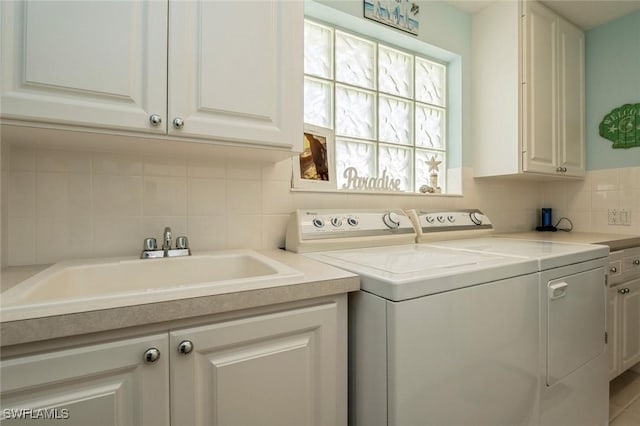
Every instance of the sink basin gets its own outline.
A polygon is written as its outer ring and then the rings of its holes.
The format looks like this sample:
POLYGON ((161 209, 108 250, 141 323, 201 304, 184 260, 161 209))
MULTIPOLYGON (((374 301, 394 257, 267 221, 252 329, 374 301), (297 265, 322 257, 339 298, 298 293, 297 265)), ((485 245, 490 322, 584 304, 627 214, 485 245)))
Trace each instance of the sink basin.
MULTIPOLYGON (((2 293, 2 310, 6 313, 13 308, 48 306, 81 302, 94 302, 106 299, 121 298, 136 302, 142 300, 141 297, 161 293, 187 292, 186 297, 192 297, 187 291, 198 289, 208 291, 223 288, 227 291, 234 291, 238 285, 300 275, 300 273, 268 257, 249 250, 233 250, 235 251, 213 252, 185 257, 154 259, 110 259, 61 262, 50 267, 8 290, 2 293)), ((202 291, 192 296, 205 295, 202 291)))

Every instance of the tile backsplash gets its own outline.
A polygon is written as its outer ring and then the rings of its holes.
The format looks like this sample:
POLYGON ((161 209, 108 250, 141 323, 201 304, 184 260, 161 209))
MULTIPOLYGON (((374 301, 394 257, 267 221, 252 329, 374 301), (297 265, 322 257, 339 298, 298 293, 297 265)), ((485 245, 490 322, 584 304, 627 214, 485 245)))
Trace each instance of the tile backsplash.
MULTIPOLYGON (((538 222, 538 210, 543 204, 554 208, 554 216, 567 215, 573 219, 577 230, 591 230, 600 220, 605 205, 627 206, 639 215, 638 194, 639 168, 590 173, 583 183, 539 183, 520 180, 473 180, 471 168, 462 169, 463 196, 381 195, 290 191, 291 162, 287 160, 274 164, 184 159, 142 155, 36 149, 5 146, 3 150, 3 200, 2 259, 5 266, 48 263, 75 258, 139 255, 144 237, 160 237, 165 226, 171 226, 175 236, 188 235, 193 251, 229 248, 268 249, 282 247, 289 215, 295 208, 480 208, 488 214, 499 232, 532 230, 538 222)), ((598 228, 601 232, 640 232, 632 217, 632 227, 598 228)))

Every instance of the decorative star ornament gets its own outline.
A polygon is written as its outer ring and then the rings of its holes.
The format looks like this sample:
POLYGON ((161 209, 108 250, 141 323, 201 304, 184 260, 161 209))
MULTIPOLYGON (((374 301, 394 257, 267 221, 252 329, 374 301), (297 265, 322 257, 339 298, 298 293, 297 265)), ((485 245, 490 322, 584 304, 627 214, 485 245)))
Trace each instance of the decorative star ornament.
POLYGON ((437 161, 433 155, 429 161, 426 161, 426 163, 429 167, 429 172, 438 172, 439 170, 438 165, 440 165, 442 161, 437 161))

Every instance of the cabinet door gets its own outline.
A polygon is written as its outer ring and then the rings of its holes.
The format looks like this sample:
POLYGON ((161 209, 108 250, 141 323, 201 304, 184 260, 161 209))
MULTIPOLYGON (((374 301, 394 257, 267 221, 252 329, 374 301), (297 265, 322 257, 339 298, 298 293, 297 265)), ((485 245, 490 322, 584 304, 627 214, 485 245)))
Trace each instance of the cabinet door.
POLYGON ((584 97, 585 78, 584 73, 585 66, 584 59, 584 35, 581 30, 563 20, 559 20, 559 54, 558 58, 559 70, 559 154, 559 166, 567 169, 562 175, 573 176, 584 176, 585 172, 584 109, 585 102, 584 97))
POLYGON ((150 115, 157 114, 164 120, 166 108, 167 1, 31 1, 2 1, 2 71, 0 94, 3 118, 39 122, 163 133, 167 132, 164 124, 154 127, 150 122, 150 115))
MULTIPOLYGON (((0 368, 2 379, 1 394, 3 425, 24 424, 24 419, 16 418, 21 412, 23 416, 57 416, 62 424, 82 426, 156 426, 169 425, 169 403, 167 335, 163 334, 29 356, 3 361, 0 368), (145 350, 156 347, 162 354, 157 361, 148 364, 144 360, 145 350)), ((41 420, 34 423, 50 424, 41 420)))
POLYGON ((171 121, 168 132, 173 135, 264 145, 301 150, 302 142, 303 102, 303 2, 270 0, 249 2, 189 1, 170 1, 169 20, 169 116, 171 121), (172 124, 177 117, 185 123, 180 129, 172 124))
POLYGON ((555 14, 536 2, 526 2, 524 43, 524 100, 523 109, 524 117, 523 144, 526 151, 523 156, 523 171, 530 172, 556 174, 557 162, 558 130, 557 112, 558 86, 557 70, 558 20, 555 14))
POLYGON ((200 426, 209 425, 250 426, 279 425, 345 425, 347 420, 338 417, 339 397, 343 392, 339 391, 336 367, 337 357, 337 304, 331 303, 316 306, 251 317, 200 327, 170 332, 170 344, 176 349, 182 341, 192 341, 193 351, 185 355, 173 349, 171 363, 172 424, 200 426))
POLYGON ((618 287, 608 289, 607 322, 608 345, 609 361, 609 379, 611 380, 619 375, 620 371, 620 361, 619 340, 618 335, 620 332, 620 327, 619 323, 620 319, 620 312, 618 308, 618 291, 619 287, 618 287))
POLYGON ((640 279, 635 279, 620 285, 619 288, 624 288, 629 290, 629 292, 621 296, 621 338, 622 342, 621 347, 621 354, 622 358, 621 365, 623 372, 640 361, 640 279))

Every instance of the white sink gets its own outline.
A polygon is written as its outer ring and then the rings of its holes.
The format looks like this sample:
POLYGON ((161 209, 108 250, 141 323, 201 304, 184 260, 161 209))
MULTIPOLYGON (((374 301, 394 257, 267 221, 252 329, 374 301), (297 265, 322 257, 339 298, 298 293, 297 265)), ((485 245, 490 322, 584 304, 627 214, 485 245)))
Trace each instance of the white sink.
POLYGON ((195 297, 208 294, 243 290, 247 284, 303 275, 297 271, 268 257, 249 250, 234 250, 201 254, 183 257, 155 259, 109 259, 61 262, 50 267, 2 293, 1 304, 3 315, 15 309, 53 307, 60 305, 96 303, 104 300, 124 298, 132 304, 148 302, 150 295, 173 293, 181 293, 181 297, 195 297))

